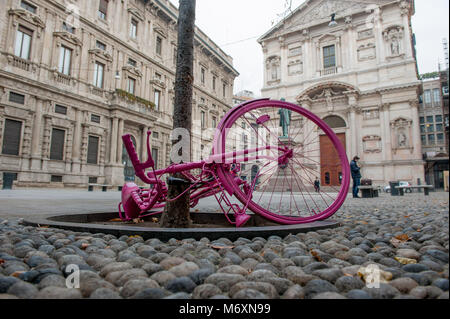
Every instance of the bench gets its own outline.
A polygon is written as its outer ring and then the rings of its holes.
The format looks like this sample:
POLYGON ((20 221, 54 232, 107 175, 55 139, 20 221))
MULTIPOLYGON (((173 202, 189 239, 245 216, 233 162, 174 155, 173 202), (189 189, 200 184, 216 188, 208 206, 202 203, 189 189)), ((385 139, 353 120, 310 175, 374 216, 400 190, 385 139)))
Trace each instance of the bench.
POLYGON ((404 189, 411 189, 411 193, 412 191, 412 189, 419 189, 419 190, 423 188, 424 190, 424 195, 427 196, 429 195, 429 190, 434 188, 434 186, 430 185, 415 185, 413 186, 395 186, 396 189, 399 189, 399 194, 400 196, 404 196, 404 189))
POLYGON ((105 192, 106 192, 108 187, 112 187, 112 185, 102 184, 89 183, 88 186, 88 191, 93 191, 94 189, 94 187, 99 186, 97 187, 102 187, 102 191, 105 192))
POLYGON ((378 193, 380 189, 380 187, 378 186, 366 185, 362 185, 364 186, 358 186, 358 189, 361 190, 361 194, 362 198, 371 198, 378 197, 378 193))

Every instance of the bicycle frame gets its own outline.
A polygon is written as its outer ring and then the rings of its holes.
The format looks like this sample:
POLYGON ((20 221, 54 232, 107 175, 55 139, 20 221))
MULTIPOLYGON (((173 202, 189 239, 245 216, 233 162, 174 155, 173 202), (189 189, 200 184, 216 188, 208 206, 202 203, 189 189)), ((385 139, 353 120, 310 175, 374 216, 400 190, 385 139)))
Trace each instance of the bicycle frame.
MULTIPOLYGON (((141 190, 136 186, 130 186, 128 182, 124 187, 131 190, 126 189, 124 193, 133 199, 139 208, 139 213, 134 216, 127 216, 123 219, 119 203, 119 209, 120 217, 124 220, 129 220, 133 217, 143 217, 161 213, 161 211, 153 211, 147 214, 145 213, 154 207, 158 203, 177 200, 183 193, 171 200, 166 197, 167 190, 164 182, 160 179, 164 175, 169 174, 182 173, 192 185, 185 191, 191 191, 191 207, 197 205, 199 200, 206 197, 215 196, 221 208, 229 222, 240 226, 250 217, 245 214, 246 207, 241 210, 236 204, 232 204, 225 192, 232 196, 233 192, 219 180, 216 171, 216 165, 227 165, 238 164, 244 161, 262 159, 278 160, 284 156, 277 158, 259 153, 270 150, 275 150, 284 154, 285 149, 277 146, 269 146, 259 147, 247 150, 210 155, 206 160, 188 163, 173 164, 164 169, 154 170, 154 162, 150 150, 150 142, 151 131, 147 131, 147 148, 148 160, 144 163, 140 162, 129 134, 122 136, 125 147, 129 155, 137 176, 144 182, 153 186, 148 189, 141 190), (202 169, 198 178, 188 172, 195 169, 202 169), (232 210, 237 218, 234 222, 227 215, 232 210), (146 168, 151 168, 151 172, 145 173, 146 168), (211 179, 207 181, 203 180, 207 175, 211 179), (229 208, 224 208, 223 201, 229 208), (218 197, 216 194, 223 193, 218 197)), ((248 189, 251 189, 247 182, 243 181, 238 178, 237 182, 248 189)), ((156 208, 162 208, 161 205, 156 208)), ((253 191, 254 185, 251 188, 253 191)))

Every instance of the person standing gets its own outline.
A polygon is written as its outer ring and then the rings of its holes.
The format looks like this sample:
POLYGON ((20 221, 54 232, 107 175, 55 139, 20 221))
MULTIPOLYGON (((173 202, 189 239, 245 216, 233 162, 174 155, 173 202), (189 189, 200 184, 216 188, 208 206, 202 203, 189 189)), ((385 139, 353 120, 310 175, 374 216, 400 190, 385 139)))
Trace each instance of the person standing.
POLYGON ((320 182, 318 178, 316 177, 315 181, 314 182, 314 187, 316 192, 320 192, 320 182))
POLYGON ((353 198, 359 198, 358 193, 359 189, 357 188, 360 186, 360 182, 361 178, 360 168, 357 163, 360 158, 357 156, 355 156, 351 162, 350 164, 351 174, 353 181, 353 187, 352 191, 353 195, 353 198))

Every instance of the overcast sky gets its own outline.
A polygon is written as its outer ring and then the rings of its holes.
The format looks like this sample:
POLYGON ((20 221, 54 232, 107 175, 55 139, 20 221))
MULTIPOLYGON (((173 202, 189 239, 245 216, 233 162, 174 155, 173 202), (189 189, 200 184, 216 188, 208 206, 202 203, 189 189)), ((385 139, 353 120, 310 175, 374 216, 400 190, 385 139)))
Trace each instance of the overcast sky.
MULTIPOLYGON (((277 22, 282 18, 282 14, 286 12, 287 4, 291 0, 197 0, 196 11, 196 25, 228 54, 233 57, 235 69, 241 74, 234 82, 234 91, 251 90, 258 96, 263 85, 263 54, 257 39, 266 32, 277 22)), ((416 35, 418 63, 420 73, 432 72, 438 70, 438 60, 444 65, 444 54, 442 42, 443 38, 449 39, 449 0, 415 0, 416 12, 412 19, 413 31, 416 35)), ((293 10, 306 0, 292 0, 292 6, 293 10)), ((170 0, 177 6, 178 0, 170 0)))

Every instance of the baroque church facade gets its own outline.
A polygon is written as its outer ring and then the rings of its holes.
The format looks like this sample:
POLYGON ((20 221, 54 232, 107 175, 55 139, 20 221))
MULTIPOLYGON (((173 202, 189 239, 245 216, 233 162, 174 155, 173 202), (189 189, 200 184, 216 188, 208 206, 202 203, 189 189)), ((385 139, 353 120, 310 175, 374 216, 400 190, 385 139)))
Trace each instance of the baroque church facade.
MULTIPOLYGON (((370 0, 366 1, 326 0, 308 0, 258 39, 264 53, 264 85, 261 91, 263 96, 295 103, 311 111, 332 127, 344 146, 349 160, 357 154, 360 158, 363 178, 371 179, 374 185, 385 185, 392 181, 401 180, 416 184, 418 180, 424 181, 424 173, 419 126, 418 106, 421 83, 418 79, 413 33, 411 26, 411 17, 414 13, 414 1, 370 0), (337 24, 330 23, 332 14, 337 24)), ((322 185, 339 185, 341 177, 338 171, 332 169, 333 154, 327 154, 327 145, 321 145, 320 168, 322 185)))
MULTIPOLYGON (((134 181, 141 185, 140 180, 135 180, 134 171, 121 139, 122 134, 130 134, 142 162, 146 160, 146 131, 151 130, 151 152, 158 169, 170 165, 171 140, 177 47, 177 24, 178 10, 169 0, 80 0, 76 1, 54 0, 2 0, 2 11, 0 15, 0 184, 4 187, 87 187, 89 183, 117 189, 126 181, 134 181)), ((233 66, 233 60, 196 26, 194 41, 193 125, 191 140, 193 161, 200 159, 213 138, 213 131, 205 129, 218 125, 220 119, 232 106, 234 80, 238 73, 233 66)))

